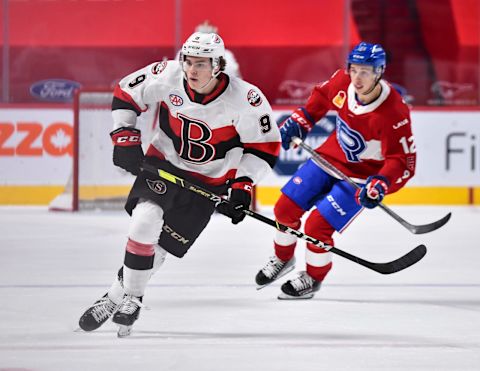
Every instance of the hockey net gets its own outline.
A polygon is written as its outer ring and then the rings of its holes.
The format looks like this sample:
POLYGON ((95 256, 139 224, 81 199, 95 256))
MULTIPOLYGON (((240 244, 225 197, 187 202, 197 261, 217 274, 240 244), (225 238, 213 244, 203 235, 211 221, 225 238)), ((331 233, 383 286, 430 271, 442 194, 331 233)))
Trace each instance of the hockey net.
MULTIPOLYGON (((58 210, 73 211, 87 209, 121 209, 124 205, 129 191, 135 179, 133 175, 113 165, 112 160, 112 153, 113 149, 109 133, 113 127, 111 111, 111 104, 114 93, 110 90, 97 89, 95 90, 80 90, 76 92, 74 100, 74 148, 71 174, 65 187, 64 192, 55 198, 49 205, 49 210, 58 210)), ((149 142, 156 124, 155 119, 155 106, 139 117, 137 126, 142 132, 142 140, 145 150, 149 142)))
MULTIPOLYGON (((56 197, 49 205, 49 210, 72 211, 94 209, 122 209, 124 205, 130 189, 135 179, 133 175, 113 165, 112 158, 113 149, 109 133, 113 127, 111 111, 111 105, 113 94, 112 90, 99 89, 77 90, 74 100, 74 139, 72 169, 63 193, 56 197)), ((151 107, 138 117, 137 126, 142 132, 142 141, 145 153, 158 122, 157 107, 151 107)), ((256 206, 254 189, 253 193, 252 208, 256 206)))

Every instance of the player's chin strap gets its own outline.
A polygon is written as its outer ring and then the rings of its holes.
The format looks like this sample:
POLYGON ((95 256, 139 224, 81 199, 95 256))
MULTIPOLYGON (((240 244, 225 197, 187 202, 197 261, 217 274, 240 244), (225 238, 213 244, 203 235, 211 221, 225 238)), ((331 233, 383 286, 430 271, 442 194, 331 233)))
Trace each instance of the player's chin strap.
POLYGON ((367 92, 363 93, 360 94, 364 96, 365 96, 369 94, 374 91, 375 87, 376 88, 380 81, 383 75, 384 74, 380 74, 378 78, 377 78, 372 86, 367 92))
MULTIPOLYGON (((379 203, 378 206, 408 230, 414 234, 422 234, 431 232, 441 227, 448 222, 451 216, 451 212, 439 220, 429 224, 421 225, 414 225, 406 221, 383 203, 379 203)), ((313 160, 323 169, 329 173, 333 173, 339 178, 348 182, 356 189, 362 188, 356 183, 353 180, 327 161, 299 138, 293 136, 292 141, 293 144, 302 148, 305 150, 311 155, 313 160)))
MULTIPOLYGON (((217 78, 220 73, 222 72, 220 68, 221 67, 215 66, 212 71, 212 77, 209 79, 207 83, 200 87, 198 90, 202 90, 203 89, 210 84, 213 80, 217 78)), ((182 65, 182 70, 184 75, 184 79, 188 81, 187 75, 185 71, 184 72, 183 67, 182 65)), ((182 63, 182 58, 183 58, 182 54, 180 54, 180 63, 182 63)))
MULTIPOLYGON (((213 72, 212 70, 212 76, 208 81, 208 82, 196 90, 201 90, 205 88, 207 86, 218 77, 218 75, 221 73, 220 68, 217 72, 213 72)), ((185 71, 184 72, 184 77, 187 81, 187 77, 185 71)))
POLYGON ((220 73, 222 71, 218 70, 217 72, 213 72, 212 70, 212 76, 208 82, 206 84, 199 88, 199 90, 201 90, 205 88, 207 86, 213 81, 215 80, 220 73))
MULTIPOLYGON (((425 245, 419 245, 415 248, 403 256, 393 261, 382 263, 376 263, 367 261, 337 248, 326 244, 319 240, 264 216, 244 208, 243 212, 247 215, 253 218, 271 226, 283 232, 302 239, 318 247, 333 253, 353 262, 382 274, 391 274, 402 270, 416 263, 424 257, 427 251, 425 245)), ((223 201, 228 202, 218 195, 214 193, 175 175, 158 168, 147 163, 143 163, 143 170, 155 174, 163 179, 209 200, 216 205, 223 201)))

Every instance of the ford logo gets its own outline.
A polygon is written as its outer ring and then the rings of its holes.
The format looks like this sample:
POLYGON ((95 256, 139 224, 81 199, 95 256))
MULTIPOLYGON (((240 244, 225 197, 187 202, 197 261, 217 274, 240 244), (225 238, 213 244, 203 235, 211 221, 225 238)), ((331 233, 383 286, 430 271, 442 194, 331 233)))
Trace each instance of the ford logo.
POLYGON ((75 90, 80 88, 81 84, 77 82, 68 80, 60 79, 50 79, 36 82, 30 86, 30 91, 31 95, 36 98, 43 101, 60 102, 69 102, 73 100, 74 92, 75 90))

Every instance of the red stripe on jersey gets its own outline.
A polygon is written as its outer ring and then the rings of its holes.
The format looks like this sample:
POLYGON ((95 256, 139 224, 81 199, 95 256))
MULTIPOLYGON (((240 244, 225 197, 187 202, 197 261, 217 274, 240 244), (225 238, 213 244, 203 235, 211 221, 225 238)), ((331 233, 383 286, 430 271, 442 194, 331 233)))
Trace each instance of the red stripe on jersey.
MULTIPOLYGON (((237 136, 238 134, 234 126, 230 125, 216 129, 210 129, 212 132, 212 136, 208 143, 212 145, 227 141, 237 136)), ((182 136, 182 121, 176 117, 171 114, 166 104, 162 102, 162 106, 168 111, 168 124, 170 128, 174 135, 180 139, 182 136)), ((189 136, 193 139, 202 137, 203 133, 200 128, 193 124, 190 128, 189 136)), ((191 119, 194 121, 198 121, 198 119, 191 119)), ((204 124, 207 126, 209 124, 204 124)))
MULTIPOLYGON (((227 173, 220 177, 215 178, 206 176, 200 173, 183 170, 182 171, 188 174, 193 177, 198 179, 204 183, 209 185, 216 186, 222 185, 226 183, 228 179, 232 179, 236 178, 236 173, 237 169, 230 169, 227 173)), ((164 154, 157 149, 152 145, 150 145, 146 152, 146 156, 154 157, 162 160, 166 160, 164 154)))
POLYGON ((161 160, 165 160, 165 156, 159 151, 151 144, 150 144, 145 155, 146 156, 156 157, 157 158, 161 160))
POLYGON ((114 97, 115 97, 132 105, 140 112, 144 112, 147 110, 142 110, 128 93, 121 89, 121 87, 117 84, 114 90, 114 97))
POLYGON ((244 148, 247 149, 254 149, 258 151, 267 153, 274 156, 278 156, 280 152, 281 144, 280 142, 268 142, 264 143, 244 143, 244 148))
POLYGON ((233 126, 227 126, 225 127, 224 127, 212 130, 212 137, 209 143, 213 145, 218 144, 218 143, 227 141, 237 136, 238 134, 236 130, 233 126))
POLYGON ((225 74, 221 73, 217 78, 218 79, 218 83, 213 91, 209 94, 205 96, 202 102, 204 104, 205 104, 213 100, 222 93, 226 86, 227 82, 228 82, 227 77, 225 74))
POLYGON ((168 121, 167 123, 174 135, 178 137, 179 139, 182 135, 181 131, 182 129, 182 121, 177 118, 176 117, 171 115, 167 105, 163 102, 161 103, 162 107, 166 109, 168 113, 168 121))

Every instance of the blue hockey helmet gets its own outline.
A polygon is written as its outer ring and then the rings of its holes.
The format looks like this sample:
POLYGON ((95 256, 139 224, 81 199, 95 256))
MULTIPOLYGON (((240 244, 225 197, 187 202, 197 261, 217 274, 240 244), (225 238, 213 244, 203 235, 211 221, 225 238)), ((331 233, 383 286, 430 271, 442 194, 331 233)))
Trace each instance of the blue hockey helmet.
POLYGON ((381 45, 377 44, 373 44, 365 42, 360 42, 350 53, 347 60, 347 67, 349 68, 351 64, 356 64, 369 65, 373 67, 375 73, 380 74, 380 75, 384 73, 386 66, 386 54, 384 50, 381 45))

